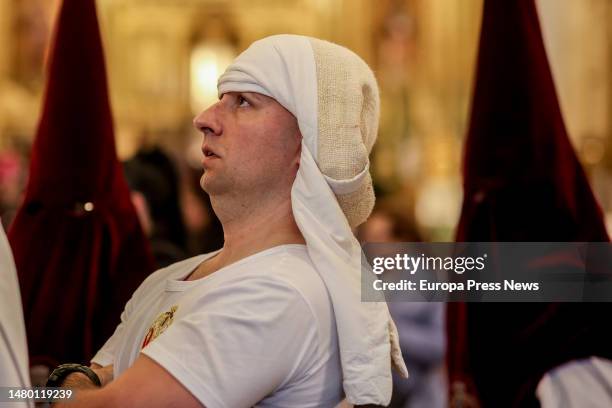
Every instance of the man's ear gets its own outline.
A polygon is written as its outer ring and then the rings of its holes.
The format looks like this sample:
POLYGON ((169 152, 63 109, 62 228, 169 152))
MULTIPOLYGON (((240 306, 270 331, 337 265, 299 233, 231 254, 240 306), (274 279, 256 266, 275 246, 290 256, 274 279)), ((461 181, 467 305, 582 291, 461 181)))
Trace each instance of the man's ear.
POLYGON ((295 163, 296 163, 297 168, 301 167, 300 166, 301 154, 301 146, 300 149, 298 151, 295 163))
POLYGON ((295 133, 296 141, 298 142, 297 151, 296 153, 297 157, 296 164, 299 169, 301 157, 302 141, 302 135, 299 129, 299 127, 297 127, 297 129, 295 133))

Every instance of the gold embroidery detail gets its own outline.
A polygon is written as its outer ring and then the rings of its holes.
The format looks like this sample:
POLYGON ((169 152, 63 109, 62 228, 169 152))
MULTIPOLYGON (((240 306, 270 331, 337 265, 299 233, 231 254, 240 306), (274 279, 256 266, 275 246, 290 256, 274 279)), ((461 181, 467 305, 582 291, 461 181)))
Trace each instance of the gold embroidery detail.
POLYGON ((148 331, 144 339, 142 344, 141 349, 145 347, 156 338, 161 334, 172 324, 174 317, 175 313, 178 309, 178 305, 173 305, 169 311, 161 313, 156 319, 151 326, 148 331))

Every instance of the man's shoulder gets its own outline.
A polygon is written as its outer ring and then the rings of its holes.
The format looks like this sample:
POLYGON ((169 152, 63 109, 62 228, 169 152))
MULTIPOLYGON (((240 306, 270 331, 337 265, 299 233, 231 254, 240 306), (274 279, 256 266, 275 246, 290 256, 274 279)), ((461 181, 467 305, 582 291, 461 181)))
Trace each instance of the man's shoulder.
POLYGON ((327 289, 312 262, 305 245, 291 244, 274 247, 260 252, 216 272, 212 276, 216 282, 214 286, 221 289, 230 288, 238 293, 242 287, 246 290, 260 285, 268 287, 268 291, 279 291, 284 292, 288 295, 298 295, 306 300, 306 303, 327 301, 327 289))
POLYGON ((311 260, 307 249, 305 245, 284 245, 280 247, 272 254, 270 254, 269 262, 258 265, 257 272, 260 275, 264 275, 272 279, 281 280, 296 284, 301 284, 318 282, 322 282, 311 260))
POLYGON ((329 307, 329 297, 327 289, 319 273, 315 267, 312 261, 305 245, 288 245, 284 247, 282 252, 278 254, 278 258, 271 268, 264 271, 268 278, 279 282, 290 287, 302 297, 310 307, 315 314, 317 314, 317 309, 329 307))
POLYGON ((277 261, 274 265, 279 272, 284 271, 291 273, 294 270, 290 268, 297 268, 298 271, 305 270, 316 272, 314 265, 311 260, 306 245, 296 244, 290 244, 279 247, 279 251, 276 256, 277 261))
POLYGON ((217 271, 221 275, 227 274, 239 278, 268 278, 272 279, 285 278, 306 273, 308 275, 317 274, 314 266, 310 259, 308 252, 305 245, 295 244, 285 244, 266 249, 246 257, 217 271))

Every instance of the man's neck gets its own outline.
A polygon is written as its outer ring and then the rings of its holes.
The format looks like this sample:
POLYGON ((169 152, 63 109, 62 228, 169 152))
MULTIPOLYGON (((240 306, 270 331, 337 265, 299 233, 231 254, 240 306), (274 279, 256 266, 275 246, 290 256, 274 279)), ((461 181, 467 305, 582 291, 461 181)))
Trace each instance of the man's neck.
POLYGON ((259 252, 276 246, 290 244, 305 244, 305 241, 297 225, 293 216, 290 196, 283 200, 266 201, 261 199, 255 204, 250 205, 246 201, 230 203, 211 197, 213 207, 222 224, 224 233, 224 245, 222 251, 212 259, 217 269, 259 252))

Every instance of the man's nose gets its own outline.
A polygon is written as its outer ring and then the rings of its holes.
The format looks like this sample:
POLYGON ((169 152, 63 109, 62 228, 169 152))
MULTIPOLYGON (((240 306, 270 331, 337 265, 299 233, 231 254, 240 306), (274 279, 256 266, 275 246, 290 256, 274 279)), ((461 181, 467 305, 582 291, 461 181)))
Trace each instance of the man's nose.
POLYGON ((194 127, 205 134, 203 135, 209 134, 220 135, 222 130, 219 112, 220 102, 217 102, 199 114, 194 118, 193 123, 194 127))

